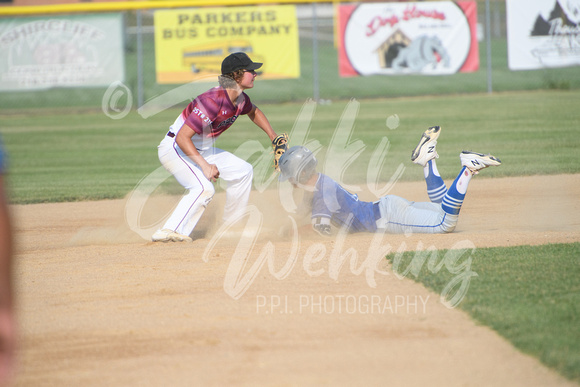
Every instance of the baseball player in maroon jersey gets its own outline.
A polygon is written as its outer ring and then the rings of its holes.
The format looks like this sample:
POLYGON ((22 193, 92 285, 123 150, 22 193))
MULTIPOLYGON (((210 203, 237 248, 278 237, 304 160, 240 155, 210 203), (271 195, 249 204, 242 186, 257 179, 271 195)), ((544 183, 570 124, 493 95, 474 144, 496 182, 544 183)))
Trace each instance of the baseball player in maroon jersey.
POLYGON ((177 118, 158 147, 158 155, 162 164, 188 192, 181 200, 163 227, 152 235, 152 241, 169 242, 191 241, 190 235, 215 193, 213 182, 220 178, 227 182, 224 220, 241 210, 247 205, 252 185, 253 169, 249 163, 226 151, 213 147, 215 140, 233 124, 240 115, 247 115, 273 141, 278 137, 263 112, 253 103, 244 91, 253 88, 256 72, 263 64, 254 62, 244 53, 238 52, 230 55, 223 60, 221 67, 222 75, 218 77, 219 85, 203 93, 190 103, 177 118))

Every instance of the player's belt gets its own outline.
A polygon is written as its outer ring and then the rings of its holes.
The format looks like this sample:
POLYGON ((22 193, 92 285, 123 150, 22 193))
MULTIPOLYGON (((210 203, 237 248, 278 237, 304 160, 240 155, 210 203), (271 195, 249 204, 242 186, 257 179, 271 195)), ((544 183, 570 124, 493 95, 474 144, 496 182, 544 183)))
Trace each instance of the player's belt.
POLYGON ((170 138, 174 138, 175 136, 175 134, 173 132, 169 131, 168 130, 167 136, 172 137, 170 138))
POLYGON ((373 210, 375 218, 375 221, 378 221, 380 218, 381 220, 381 214, 379 205, 379 201, 373 203, 373 210))

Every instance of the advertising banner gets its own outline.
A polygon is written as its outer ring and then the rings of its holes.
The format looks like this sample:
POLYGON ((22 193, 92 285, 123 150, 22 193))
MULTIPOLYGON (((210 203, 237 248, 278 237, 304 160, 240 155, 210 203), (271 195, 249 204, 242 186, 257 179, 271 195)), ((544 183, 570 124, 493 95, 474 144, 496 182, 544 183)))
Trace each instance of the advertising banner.
POLYGON ((108 86, 115 81, 124 81, 125 76, 123 26, 123 14, 100 14, 98 15, 86 15, 0 19, 0 91, 19 90, 33 90, 62 87, 108 86))
POLYGON ((342 77, 380 74, 387 75, 411 74, 440 75, 477 71, 479 67, 479 58, 477 36, 477 7, 475 1, 466 1, 454 2, 445 1, 439 2, 404 3, 369 3, 340 5, 338 14, 339 50, 339 73, 342 77))
POLYGON ((529 0, 525 1, 517 0, 506 0, 508 49, 508 67, 512 70, 525 70, 555 67, 575 66, 580 65, 580 0, 529 0))
POLYGON ((221 74, 221 61, 232 52, 246 52, 254 62, 263 62, 261 70, 263 79, 296 78, 300 76, 298 29, 295 6, 290 5, 281 6, 198 8, 175 10, 157 10, 154 17, 155 29, 156 72, 157 83, 180 83, 189 82, 211 74, 221 74))

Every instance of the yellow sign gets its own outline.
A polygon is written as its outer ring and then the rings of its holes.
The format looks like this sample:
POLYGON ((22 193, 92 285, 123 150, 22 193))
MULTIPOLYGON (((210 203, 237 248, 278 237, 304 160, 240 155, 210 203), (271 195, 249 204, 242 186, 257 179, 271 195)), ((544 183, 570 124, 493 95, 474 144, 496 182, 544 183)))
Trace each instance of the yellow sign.
POLYGON ((221 74, 221 63, 225 57, 234 52, 246 52, 253 61, 265 63, 260 69, 263 79, 299 78, 300 74, 298 28, 295 5, 281 5, 281 6, 198 8, 156 11, 154 16, 155 32, 156 72, 157 82, 165 84, 189 82, 213 74, 221 74))

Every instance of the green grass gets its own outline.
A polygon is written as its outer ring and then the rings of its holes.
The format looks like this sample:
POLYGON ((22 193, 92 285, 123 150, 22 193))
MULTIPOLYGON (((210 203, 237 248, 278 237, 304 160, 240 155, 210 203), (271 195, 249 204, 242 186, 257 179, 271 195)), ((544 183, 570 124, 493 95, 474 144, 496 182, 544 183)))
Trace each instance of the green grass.
MULTIPOLYGON (((458 170, 458 155, 462 149, 490 152, 502 160, 503 166, 487 170, 480 178, 543 174, 580 173, 580 165, 577 161, 577 151, 580 147, 577 125, 578 119, 577 107, 580 100, 580 90, 565 91, 542 91, 511 93, 456 95, 391 99, 362 100, 350 141, 361 140, 366 148, 356 161, 345 170, 345 184, 358 184, 367 182, 366 172, 372 152, 384 136, 388 138, 390 147, 380 179, 387 182, 401 162, 406 166, 401 181, 422 180, 422 170, 410 162, 409 155, 423 129, 437 123, 445 128, 438 145, 440 171, 446 179, 455 177, 458 170), (393 114, 399 115, 400 125, 394 131, 386 127, 386 119, 393 114)), ((160 166, 155 148, 181 109, 170 109, 146 119, 133 112, 121 120, 110 119, 98 109, 73 110, 47 109, 25 110, 0 115, 0 131, 10 157, 10 174, 8 178, 13 203, 29 203, 122 198, 146 175, 160 166)), ((325 152, 348 102, 340 101, 328 105, 318 104, 310 126, 309 138, 318 140, 324 147, 319 158, 324 169, 325 152)), ((268 139, 246 117, 242 117, 217 143, 218 147, 233 152, 246 141, 255 140, 268 147, 268 139)), ((291 131, 302 107, 301 103, 260 105, 277 132, 291 131)))
MULTIPOLYGON (((415 76, 339 78, 336 50, 331 43, 320 43, 320 97, 331 102, 317 106, 310 128, 309 138, 318 140, 324 147, 318 157, 324 167, 325 153, 349 99, 356 98, 361 104, 350 141, 361 140, 367 148, 346 170, 344 182, 364 185, 371 153, 385 135, 391 143, 380 181, 388 181, 401 162, 405 168, 402 181, 423 180, 422 170, 409 161, 410 153, 424 128, 437 124, 444 127, 438 146, 438 168, 445 179, 454 178, 458 171, 458 154, 463 149, 490 152, 502 160, 503 166, 486 170, 477 179, 543 174, 580 173, 578 159, 579 137, 580 67, 512 72, 507 69, 506 39, 496 39, 492 43, 493 94, 487 94, 485 44, 480 45, 480 70, 474 73, 434 77, 415 76), (394 131, 386 127, 387 117, 397 114, 401 123, 394 131)), ((0 132, 9 155, 9 182, 11 202, 21 204, 123 198, 144 177, 160 167, 155 148, 186 102, 145 119, 133 111, 123 119, 113 121, 100 110, 104 88, 58 89, 36 92, 0 93, 0 132)), ((579 298, 580 246, 576 244, 475 250, 472 269, 479 275, 471 280, 468 293, 459 306, 481 323, 488 325, 507 338, 519 349, 534 356, 573 380, 580 381, 579 298)), ((312 53, 309 39, 301 41, 302 77, 296 80, 260 81, 248 93, 266 114, 277 132, 291 131, 303 103, 312 96, 312 53)), ((266 148, 269 144, 263 133, 243 116, 215 145, 232 152, 247 141, 257 140, 266 148)), ((155 85, 152 41, 145 41, 145 100, 151 99, 172 90, 178 85, 155 85)), ((445 269, 433 274, 426 265, 416 279, 440 293, 453 277, 445 269)), ((135 97, 136 81, 135 41, 127 41, 127 83, 135 97)), ((168 179, 161 190, 178 194, 184 190, 173 180, 168 179)), ((414 256, 404 255, 402 267, 414 256)))
MULTIPOLYGON (((480 69, 472 73, 461 73, 445 76, 374 76, 343 78, 338 75, 338 51, 332 42, 322 41, 318 44, 319 91, 321 99, 332 101, 369 98, 478 93, 486 93, 488 79, 485 41, 479 43, 480 69)), ((510 71, 507 62, 507 39, 493 39, 492 44, 492 88, 495 92, 519 90, 569 90, 580 89, 580 66, 526 71, 510 71)), ((30 107, 89 107, 100 108, 101 100, 106 88, 102 87, 91 88, 60 88, 31 92, 8 92, 0 93, 0 111, 30 107)), ((253 102, 261 103, 301 102, 313 96, 313 56, 311 39, 300 39, 300 55, 301 75, 299 79, 277 80, 260 80, 252 93, 253 102)), ((173 89, 180 85, 160 85, 156 83, 153 35, 145 35, 143 43, 144 54, 143 63, 144 101, 148 100, 173 89)), ((128 39, 126 46, 126 78, 124 83, 131 89, 135 105, 137 101, 137 58, 135 37, 128 39)))
MULTIPOLYGON (((580 266, 580 243, 536 246, 523 246, 504 248, 482 248, 474 250, 469 257, 465 253, 453 267, 457 268, 471 259, 471 270, 478 275, 471 278, 468 289, 458 307, 466 311, 479 323, 489 326, 510 341, 521 351, 536 357, 568 378, 580 382, 580 266)), ((430 253, 424 255, 408 252, 401 255, 392 254, 386 257, 393 263, 393 270, 401 274, 413 267, 421 270, 409 270, 406 276, 413 279, 440 294, 455 276, 444 266, 438 271, 429 269, 430 253), (421 265, 418 260, 422 255, 427 260, 421 265)), ((435 254, 439 261, 446 261, 448 250, 440 250, 435 254)), ((457 287, 449 293, 452 297, 458 291, 457 287)))

